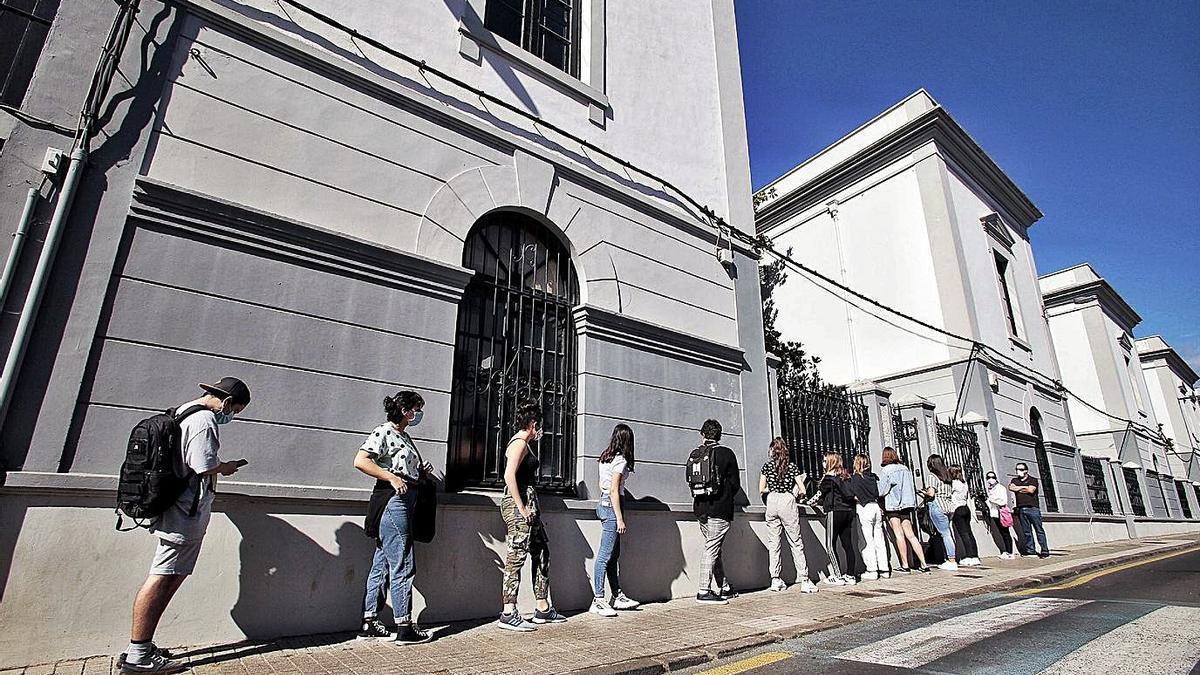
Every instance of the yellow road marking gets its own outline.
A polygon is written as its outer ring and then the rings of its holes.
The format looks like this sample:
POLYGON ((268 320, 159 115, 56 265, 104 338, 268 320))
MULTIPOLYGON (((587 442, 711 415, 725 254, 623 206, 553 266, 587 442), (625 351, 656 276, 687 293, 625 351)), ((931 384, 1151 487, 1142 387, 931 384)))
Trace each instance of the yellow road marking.
POLYGON ((1181 550, 1167 553, 1111 567, 1077 577, 1068 581, 1048 586, 1017 591, 1010 594, 1016 596, 1023 596, 1067 589, 1082 585, 1106 575, 1182 555, 1199 551, 1200 547, 1192 547, 1181 550))
POLYGON ((790 658, 795 654, 787 652, 772 651, 750 657, 713 669, 703 671, 698 675, 734 675, 790 658))

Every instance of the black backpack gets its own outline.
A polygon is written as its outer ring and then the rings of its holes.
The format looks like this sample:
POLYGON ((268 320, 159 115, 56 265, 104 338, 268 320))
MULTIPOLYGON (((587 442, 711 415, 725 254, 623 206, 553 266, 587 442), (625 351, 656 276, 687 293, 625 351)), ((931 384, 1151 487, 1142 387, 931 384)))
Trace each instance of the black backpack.
POLYGON ((714 462, 714 450, 719 447, 724 447, 714 443, 706 443, 692 451, 685 467, 685 476, 692 494, 695 497, 715 495, 721 489, 721 477, 714 462))
MULTIPOLYGON (((173 409, 149 417, 137 423, 130 433, 125 459, 121 467, 117 491, 117 503, 118 511, 116 529, 120 531, 122 522, 121 513, 129 516, 137 527, 147 527, 178 500, 196 475, 184 462, 182 452, 180 423, 191 414, 203 410, 204 406, 194 405, 178 413, 173 409)), ((200 489, 197 489, 189 515, 194 516, 198 506, 200 489)))

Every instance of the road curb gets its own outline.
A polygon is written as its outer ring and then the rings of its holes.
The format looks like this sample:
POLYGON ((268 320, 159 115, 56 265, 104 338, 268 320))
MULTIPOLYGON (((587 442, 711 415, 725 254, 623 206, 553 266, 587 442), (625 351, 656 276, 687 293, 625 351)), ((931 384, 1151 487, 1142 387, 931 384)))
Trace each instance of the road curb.
POLYGON ((1008 581, 992 583, 966 591, 956 591, 933 597, 917 599, 903 605, 887 605, 829 618, 818 623, 759 633, 732 640, 725 640, 654 656, 642 657, 605 665, 569 671, 571 675, 655 675, 679 671, 731 656, 764 646, 848 625, 903 610, 918 609, 966 597, 997 592, 1010 592, 1051 584, 1097 570, 1191 548, 1200 548, 1200 542, 1191 541, 1176 545, 1135 553, 1119 558, 1081 563, 1059 571, 1033 574, 1008 581))

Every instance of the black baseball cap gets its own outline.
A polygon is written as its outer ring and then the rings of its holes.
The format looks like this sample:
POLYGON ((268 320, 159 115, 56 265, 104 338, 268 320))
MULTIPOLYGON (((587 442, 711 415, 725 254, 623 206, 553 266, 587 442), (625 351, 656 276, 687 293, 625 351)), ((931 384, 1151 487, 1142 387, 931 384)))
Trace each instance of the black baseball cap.
POLYGON ((223 399, 228 398, 232 398, 235 404, 248 405, 251 398, 250 391, 243 381, 237 378, 231 377, 223 377, 216 385, 200 383, 199 387, 208 393, 223 399))

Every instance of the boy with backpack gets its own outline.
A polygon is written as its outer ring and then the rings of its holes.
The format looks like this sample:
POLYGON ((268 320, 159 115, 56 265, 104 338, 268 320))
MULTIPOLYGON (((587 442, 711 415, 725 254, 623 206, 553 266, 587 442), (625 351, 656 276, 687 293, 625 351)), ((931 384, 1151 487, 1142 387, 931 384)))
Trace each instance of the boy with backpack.
POLYGON ((721 546, 732 522, 734 513, 734 500, 740 489, 739 468, 734 451, 718 443, 723 432, 718 420, 707 419, 699 430, 703 443, 690 454, 686 469, 687 479, 694 498, 693 511, 699 522, 704 542, 696 602, 710 604, 727 604, 728 599, 736 596, 725 577, 721 560, 721 546), (711 586, 714 579, 718 590, 714 593, 711 586))
POLYGON ((206 394, 189 403, 139 423, 132 434, 118 492, 121 509, 129 516, 156 518, 149 528, 160 539, 148 577, 134 600, 130 643, 126 652, 118 656, 118 668, 125 673, 175 673, 187 666, 170 658, 170 654, 154 645, 152 636, 170 600, 194 568, 211 515, 215 476, 234 474, 246 460, 223 462, 219 459, 219 426, 229 422, 249 404, 249 388, 239 379, 227 376, 214 385, 199 384, 206 394), (159 495, 164 492, 178 497, 163 506, 159 495))

